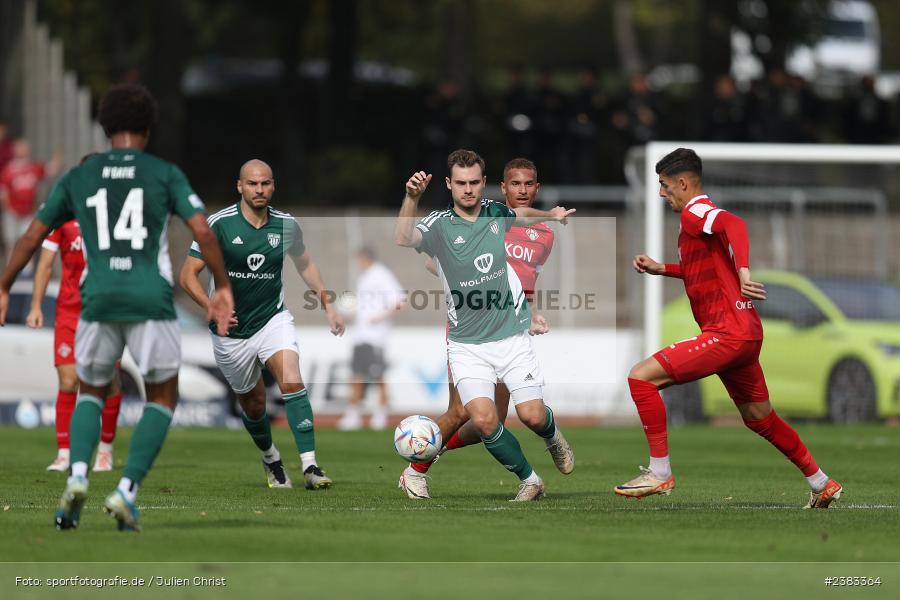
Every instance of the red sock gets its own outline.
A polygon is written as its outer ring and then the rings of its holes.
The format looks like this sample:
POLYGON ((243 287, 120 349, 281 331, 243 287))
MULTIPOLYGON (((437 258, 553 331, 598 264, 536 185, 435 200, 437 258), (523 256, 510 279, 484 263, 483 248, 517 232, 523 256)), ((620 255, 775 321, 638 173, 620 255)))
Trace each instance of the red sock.
POLYGON ((657 386, 645 381, 628 378, 628 384, 634 402, 636 406, 648 441, 651 457, 664 457, 668 455, 666 420, 666 409, 657 386))
POLYGON ((433 460, 425 463, 410 463, 410 467, 414 470, 420 473, 426 473, 434 462, 433 460))
POLYGON ((773 409, 764 419, 744 421, 746 426, 768 441, 780 451, 807 476, 812 475, 818 471, 819 467, 795 430, 778 416, 773 409))
MULTIPOLYGON (((461 441, 457 430, 445 445, 446 450, 451 450, 463 447, 467 445, 461 441)), ((420 473, 427 473, 434 461, 434 460, 424 463, 410 463, 410 467, 414 470, 420 473)))
POLYGON ((463 447, 467 445, 462 442, 459 435, 457 430, 445 444, 447 450, 451 450, 463 447))
POLYGON ((55 421, 57 445, 59 449, 67 449, 70 447, 69 436, 70 423, 72 414, 74 410, 77 396, 77 392, 67 392, 59 391, 57 396, 56 407, 56 417, 55 421))
POLYGON ((118 394, 107 398, 102 413, 101 421, 102 425, 101 432, 101 441, 105 443, 112 443, 115 437, 118 418, 123 395, 120 391, 118 394))

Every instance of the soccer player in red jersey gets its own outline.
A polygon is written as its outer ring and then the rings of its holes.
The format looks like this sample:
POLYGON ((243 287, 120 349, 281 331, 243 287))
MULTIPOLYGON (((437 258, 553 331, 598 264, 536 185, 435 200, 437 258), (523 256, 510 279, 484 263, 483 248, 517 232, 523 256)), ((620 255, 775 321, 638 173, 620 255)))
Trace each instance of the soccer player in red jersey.
MULTIPOLYGON (((507 260, 519 278, 528 301, 533 305, 535 285, 538 276, 549 257, 554 241, 554 232, 547 224, 542 223, 526 227, 514 226, 506 233, 505 245, 507 260)), ((526 158, 516 158, 505 164, 501 189, 509 208, 531 207, 540 188, 535 164, 526 158)), ((450 408, 447 413, 458 416, 457 431, 445 443, 442 452, 481 443, 481 437, 472 423, 468 422, 455 386, 449 377, 450 408)), ((401 477, 400 485, 411 499, 429 498, 425 476, 434 461, 419 464, 411 463, 401 477)), ((498 382, 495 389, 495 402, 500 422, 505 424, 510 398, 509 391, 502 382, 498 382)), ((550 331, 546 319, 534 312, 529 334, 539 335, 550 331)), ((430 257, 427 267, 433 274, 437 274, 430 257)))
POLYGON ((701 330, 699 336, 671 344, 631 368, 628 384, 649 444, 651 464, 638 477, 614 488, 617 495, 640 498, 654 494, 669 494, 675 486, 669 459, 666 425, 666 409, 658 391, 668 386, 693 381, 714 374, 719 376, 737 407, 746 426, 771 443, 802 471, 812 489, 806 508, 826 508, 842 494, 842 486, 822 471, 795 430, 778 416, 771 406, 763 372, 759 360, 764 331, 752 301, 767 298, 763 285, 752 280, 749 268, 749 245, 746 223, 738 217, 717 207, 702 190, 702 161, 693 150, 680 148, 663 157, 656 165, 661 195, 680 216, 681 227, 678 241, 679 263, 661 264, 645 255, 635 256, 633 266, 637 272, 682 279, 696 320, 701 330))

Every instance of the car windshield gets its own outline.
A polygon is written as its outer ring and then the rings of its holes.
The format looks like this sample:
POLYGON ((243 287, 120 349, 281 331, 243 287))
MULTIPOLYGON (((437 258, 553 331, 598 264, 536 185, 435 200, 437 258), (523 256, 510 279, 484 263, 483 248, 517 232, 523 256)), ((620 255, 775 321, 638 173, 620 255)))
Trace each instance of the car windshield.
POLYGON ((829 37, 849 39, 861 39, 865 38, 866 28, 864 22, 859 20, 851 20, 827 19, 825 26, 825 35, 829 37))
POLYGON ((876 281, 841 279, 814 279, 813 281, 837 306, 847 318, 862 320, 900 321, 900 290, 892 285, 887 283, 876 281))

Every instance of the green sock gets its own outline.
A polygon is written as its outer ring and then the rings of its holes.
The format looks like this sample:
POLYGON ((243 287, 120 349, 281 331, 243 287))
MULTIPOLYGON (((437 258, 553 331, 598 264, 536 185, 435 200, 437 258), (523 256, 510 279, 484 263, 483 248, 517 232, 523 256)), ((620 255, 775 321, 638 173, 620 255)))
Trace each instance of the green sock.
POLYGON ((536 432, 541 438, 550 439, 556 434, 556 426, 552 410, 549 407, 545 406, 547 420, 544 427, 536 432))
POLYGON ((285 402, 287 419, 294 437, 297 448, 300 453, 315 451, 315 440, 312 409, 309 401, 307 389, 282 396, 285 402))
POLYGON ((508 470, 516 474, 522 481, 533 473, 533 469, 522 451, 520 444, 513 434, 507 430, 501 423, 495 432, 486 438, 482 438, 484 445, 494 458, 508 470))
POLYGON ((82 394, 78 397, 75 409, 72 413, 70 427, 70 463, 82 462, 89 463, 92 455, 99 441, 101 428, 101 418, 104 402, 95 396, 87 394, 82 394))
POLYGON ((147 402, 142 415, 134 431, 130 445, 127 463, 122 476, 140 484, 144 479, 161 449, 171 423, 173 414, 169 408, 156 403, 147 402))
POLYGON ((241 417, 244 425, 257 447, 264 452, 270 449, 273 445, 273 441, 271 433, 270 420, 266 411, 259 419, 253 420, 242 410, 241 417))

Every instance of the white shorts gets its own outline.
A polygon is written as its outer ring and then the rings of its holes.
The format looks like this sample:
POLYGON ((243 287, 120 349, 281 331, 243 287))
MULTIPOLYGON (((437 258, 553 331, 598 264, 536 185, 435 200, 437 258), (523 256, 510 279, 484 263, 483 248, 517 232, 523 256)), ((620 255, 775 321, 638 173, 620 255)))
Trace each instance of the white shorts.
MULTIPOLYGON (((454 384, 459 388, 459 382, 468 379, 485 381, 493 385, 499 380, 503 382, 509 390, 514 403, 534 398, 519 398, 515 391, 524 388, 540 388, 544 384, 543 373, 533 348, 531 337, 525 332, 497 341, 480 344, 470 344, 448 341, 448 359, 454 384)), ((472 400, 461 397, 464 404, 472 400)))
POLYGON ((249 392, 256 384, 261 375, 261 368, 273 355, 282 350, 289 350, 299 355, 299 351, 293 317, 290 312, 285 310, 272 317, 263 328, 249 338, 243 339, 221 337, 215 334, 211 334, 216 363, 235 393, 242 394, 249 392))
POLYGON ((181 360, 181 345, 177 320, 132 322, 106 322, 86 321, 79 319, 75 339, 76 370, 80 379, 90 385, 104 386, 110 383, 116 370, 116 364, 121 358, 126 345, 134 359, 146 383, 161 383, 177 375, 181 360))

